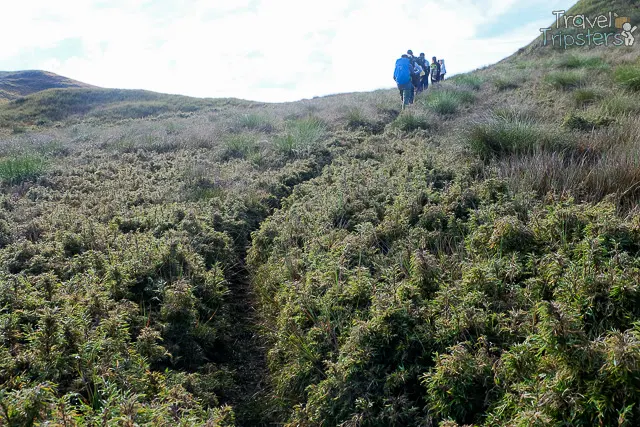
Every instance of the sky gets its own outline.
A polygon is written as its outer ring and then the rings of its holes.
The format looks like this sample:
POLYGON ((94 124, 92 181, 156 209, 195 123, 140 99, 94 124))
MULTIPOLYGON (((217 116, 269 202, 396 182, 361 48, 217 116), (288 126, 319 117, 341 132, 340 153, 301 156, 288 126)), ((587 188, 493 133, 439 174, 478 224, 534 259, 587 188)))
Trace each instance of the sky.
POLYGON ((395 60, 408 49, 445 59, 449 75, 468 71, 497 62, 529 43, 554 21, 553 11, 568 9, 576 0, 140 0, 24 0, 6 2, 2 5, 3 23, 0 27, 0 71, 41 69, 101 87, 149 90, 200 97, 230 97, 269 102, 281 102, 345 92, 367 91, 395 86, 392 77, 395 60))

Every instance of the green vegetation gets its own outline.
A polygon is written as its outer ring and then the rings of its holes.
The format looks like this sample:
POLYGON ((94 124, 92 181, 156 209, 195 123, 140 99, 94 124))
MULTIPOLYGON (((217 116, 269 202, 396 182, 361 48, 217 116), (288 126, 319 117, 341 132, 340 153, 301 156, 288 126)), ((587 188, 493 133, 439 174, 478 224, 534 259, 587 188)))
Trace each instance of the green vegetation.
POLYGON ((580 89, 576 89, 573 93, 574 100, 577 107, 583 107, 592 103, 598 99, 599 97, 598 93, 595 90, 587 88, 580 89))
POLYGON ((615 116, 620 116, 640 113, 640 105, 638 102, 638 97, 631 94, 622 93, 618 93, 605 99, 601 105, 604 113, 615 116))
POLYGON ((565 117, 562 124, 563 127, 574 130, 591 131, 595 130, 595 129, 609 126, 616 121, 610 117, 602 116, 590 116, 582 114, 578 114, 574 112, 570 112, 565 117))
POLYGON ((533 121, 514 117, 508 118, 496 116, 474 125, 470 128, 468 138, 471 149, 481 158, 485 160, 495 157, 503 157, 515 154, 517 155, 530 154, 540 151, 562 151, 571 147, 571 141, 569 137, 533 121))
POLYGON ((395 120, 391 125, 392 129, 397 129, 401 131, 408 132, 419 130, 427 130, 432 129, 436 126, 436 122, 432 117, 420 112, 408 110, 404 110, 395 120))
POLYGON ((472 104, 475 100, 475 95, 470 91, 445 88, 440 88, 437 90, 433 90, 427 93, 424 102, 425 105, 433 111, 442 115, 449 115, 456 114, 461 106, 465 104, 472 104))
MULTIPOLYGON (((0 425, 289 426, 631 426, 640 424, 640 219, 640 98, 633 82, 640 51, 626 48, 567 52, 531 46, 502 62, 431 88, 403 111, 396 89, 269 105, 232 100, 202 100, 136 91, 77 89, 43 91, 0 106, 0 425)), ((611 8, 605 0, 582 1, 572 10, 595 14, 611 8)), ((616 12, 637 18, 638 10, 626 1, 616 3, 616 12)))
POLYGON ((317 144, 321 141, 325 134, 326 128, 325 124, 318 118, 310 116, 306 118, 291 121, 286 124, 284 133, 276 137, 274 143, 278 152, 287 156, 295 155, 300 156, 306 156, 317 148, 317 144))
POLYGON ((459 86, 466 87, 476 91, 480 89, 482 85, 483 81, 479 76, 471 74, 465 74, 461 75, 458 75, 450 79, 453 83, 459 86))
POLYGON ((274 125, 272 121, 267 117, 262 115, 253 113, 254 114, 245 114, 240 116, 238 120, 237 125, 240 129, 244 129, 262 132, 270 132, 274 130, 274 125))
POLYGON ((615 71, 615 76, 616 82, 625 87, 632 90, 636 91, 640 91, 640 66, 629 65, 627 66, 622 66, 618 67, 615 71))
POLYGON ((9 184, 17 184, 27 180, 36 178, 44 172, 46 165, 45 159, 38 155, 24 154, 26 155, 13 156, 4 158, 0 158, 0 180, 9 184))
POLYGON ((77 89, 49 89, 21 98, 0 106, 0 127, 12 125, 19 123, 44 125, 54 122, 87 115, 106 120, 131 119, 153 116, 163 113, 188 113, 225 105, 249 105, 249 102, 229 100, 198 99, 175 95, 168 95, 139 90, 93 89, 77 89))
POLYGON ((571 71, 554 71, 556 72, 551 72, 545 76, 545 81, 550 85, 557 89, 566 90, 570 90, 581 87, 585 84, 585 80, 586 76, 583 72, 571 71))
POLYGON ((568 54, 559 58, 558 63, 559 68, 576 69, 583 68, 592 69, 604 69, 608 68, 608 66, 604 59, 598 56, 590 56, 580 55, 574 53, 568 54))

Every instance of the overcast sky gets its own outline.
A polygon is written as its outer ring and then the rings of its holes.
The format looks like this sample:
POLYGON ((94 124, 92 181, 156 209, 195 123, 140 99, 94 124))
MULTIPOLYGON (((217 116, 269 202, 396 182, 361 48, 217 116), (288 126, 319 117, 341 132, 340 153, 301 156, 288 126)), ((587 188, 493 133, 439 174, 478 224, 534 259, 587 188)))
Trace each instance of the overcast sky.
POLYGON ((3 17, 0 29, 0 70, 43 69, 98 86, 118 88, 136 88, 201 97, 233 97, 263 101, 287 101, 342 92, 366 91, 393 86, 392 73, 395 60, 408 49, 445 58, 449 74, 468 71, 500 60, 531 41, 555 19, 551 11, 570 7, 576 0, 205 0, 7 0, 0 7, 3 17))

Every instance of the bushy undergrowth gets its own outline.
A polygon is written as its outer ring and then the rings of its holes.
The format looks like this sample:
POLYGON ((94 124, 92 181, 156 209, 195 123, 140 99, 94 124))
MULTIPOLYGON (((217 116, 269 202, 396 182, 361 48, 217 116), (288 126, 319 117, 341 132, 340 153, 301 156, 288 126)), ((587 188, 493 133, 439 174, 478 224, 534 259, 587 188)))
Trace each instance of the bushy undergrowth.
MULTIPOLYGON (((0 107, 0 179, 0 425, 197 425, 404 426, 639 425, 640 297, 636 284, 640 270, 640 180, 638 102, 630 75, 639 55, 635 49, 594 50, 563 59, 564 52, 531 48, 493 66, 454 78, 418 96, 416 104, 400 111, 397 90, 333 96, 284 104, 259 104, 225 100, 198 100, 124 91, 44 93, 0 107)), ((578 3, 591 13, 607 6, 604 0, 578 3)))
POLYGON ((384 166, 362 163, 351 169, 347 186, 338 178, 344 171, 328 171, 320 181, 302 188, 302 196, 264 224, 255 238, 250 258, 267 317, 265 330, 272 331, 269 360, 277 394, 282 400, 282 411, 293 425, 348 425, 364 419, 366 425, 435 425, 446 420, 475 425, 515 425, 530 422, 533 414, 549 423, 594 425, 616 423, 622 415, 630 422, 640 417, 640 412, 628 403, 638 399, 636 359, 640 360, 637 297, 633 284, 640 244, 636 221, 617 218, 613 205, 583 206, 561 199, 544 206, 524 195, 510 194, 503 182, 491 181, 469 187, 444 169, 405 157, 402 162, 390 161, 384 166))

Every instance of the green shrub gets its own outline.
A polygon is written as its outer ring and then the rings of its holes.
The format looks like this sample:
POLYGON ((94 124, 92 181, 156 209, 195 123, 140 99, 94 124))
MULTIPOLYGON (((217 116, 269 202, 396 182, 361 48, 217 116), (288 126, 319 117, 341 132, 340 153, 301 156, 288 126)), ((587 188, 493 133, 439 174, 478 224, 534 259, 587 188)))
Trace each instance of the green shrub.
POLYGON ((634 91, 640 91, 640 67, 633 65, 619 66, 615 71, 615 81, 619 84, 625 87, 634 91))
POLYGON ((547 74, 544 79, 548 84, 557 89, 564 90, 570 90, 578 88, 585 84, 585 74, 581 72, 573 71, 555 71, 547 74))
POLYGON ((5 182, 11 184, 17 184, 27 180, 35 179, 45 171, 46 167, 46 162, 43 157, 37 155, 25 154, 26 155, 21 155, 0 159, 0 179, 5 182))

